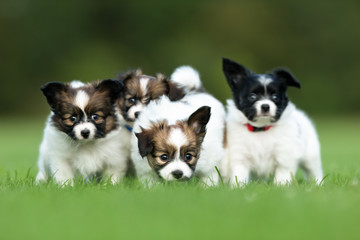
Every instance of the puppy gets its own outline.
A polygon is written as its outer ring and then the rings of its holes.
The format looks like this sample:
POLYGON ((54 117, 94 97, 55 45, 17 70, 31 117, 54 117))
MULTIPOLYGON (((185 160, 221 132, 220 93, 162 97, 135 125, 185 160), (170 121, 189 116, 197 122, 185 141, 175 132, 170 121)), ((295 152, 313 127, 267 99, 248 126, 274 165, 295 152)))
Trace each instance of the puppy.
POLYGON ((124 129, 119 127, 118 113, 116 113, 115 102, 121 95, 123 91, 123 86, 120 81, 108 80, 103 80, 105 81, 86 84, 77 81, 70 84, 65 83, 53 82, 48 83, 41 88, 51 109, 51 113, 49 117, 45 128, 42 142, 40 146, 40 151, 38 163, 39 171, 36 178, 37 182, 45 181, 51 177, 57 182, 61 184, 68 183, 72 184, 73 178, 79 175, 87 179, 97 175, 102 176, 106 173, 111 179, 112 183, 119 181, 125 174, 129 157, 129 146, 126 147, 126 142, 121 135, 124 129))
POLYGON ((317 183, 321 182, 323 177, 320 153, 320 146, 315 129, 308 117, 290 102, 286 94, 287 87, 293 87, 300 88, 300 83, 287 71, 283 69, 278 69, 266 74, 255 74, 241 65, 229 59, 223 59, 223 71, 233 94, 233 100, 227 100, 228 115, 226 120, 227 128, 227 155, 222 165, 222 174, 229 179, 231 184, 235 185, 249 182, 250 174, 266 177, 274 173, 274 182, 280 184, 290 183, 299 167, 303 168, 308 176, 315 179, 317 183))
POLYGON ((168 96, 172 101, 175 101, 181 99, 185 93, 183 88, 177 86, 177 84, 170 81, 162 74, 158 74, 154 77, 146 75, 145 76, 139 68, 138 70, 134 71, 130 71, 120 75, 116 79, 124 84, 124 97, 118 100, 118 106, 123 117, 129 127, 127 128, 131 128, 135 120, 140 114, 146 105, 150 103, 150 101, 158 99, 164 95, 168 96))
POLYGON ((187 94, 179 101, 172 101, 166 96, 150 103, 143 111, 137 120, 135 121, 134 128, 135 135, 132 136, 131 143, 131 154, 137 174, 142 181, 148 181, 152 183, 162 179, 168 181, 179 181, 191 179, 194 176, 198 177, 207 185, 214 185, 218 183, 219 177, 215 167, 220 165, 220 161, 223 157, 224 153, 223 145, 225 112, 224 108, 220 102, 209 94, 200 91, 202 88, 198 73, 190 67, 181 67, 176 70, 171 78, 173 82, 183 86, 186 90, 187 94))

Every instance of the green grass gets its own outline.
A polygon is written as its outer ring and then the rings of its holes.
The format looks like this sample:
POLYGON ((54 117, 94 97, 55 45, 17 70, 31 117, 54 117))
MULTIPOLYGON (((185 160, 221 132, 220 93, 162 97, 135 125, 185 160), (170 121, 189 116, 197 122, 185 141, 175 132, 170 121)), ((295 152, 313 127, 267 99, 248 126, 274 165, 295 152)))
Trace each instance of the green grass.
POLYGON ((321 118, 316 121, 321 141, 324 171, 327 177, 320 188, 311 182, 303 181, 301 172, 296 177, 298 182, 287 187, 280 187, 266 182, 252 183, 242 189, 233 189, 223 186, 205 189, 194 182, 175 184, 161 184, 149 189, 144 187, 136 181, 127 181, 113 187, 106 181, 99 184, 84 184, 80 181, 73 187, 60 187, 52 183, 37 186, 32 183, 36 173, 36 161, 42 134, 43 121, 23 119, 11 120, 1 120, 0 125, 0 239, 137 239, 268 239, 358 239, 360 232, 359 224, 360 218, 360 123, 360 118, 336 119, 321 118))

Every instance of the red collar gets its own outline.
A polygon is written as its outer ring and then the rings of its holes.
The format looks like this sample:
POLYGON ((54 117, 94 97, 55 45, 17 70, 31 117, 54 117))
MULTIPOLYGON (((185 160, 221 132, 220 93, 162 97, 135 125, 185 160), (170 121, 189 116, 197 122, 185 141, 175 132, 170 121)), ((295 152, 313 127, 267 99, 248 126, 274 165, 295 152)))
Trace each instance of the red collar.
POLYGON ((245 124, 247 128, 250 132, 257 132, 270 130, 269 129, 273 126, 271 125, 263 127, 255 127, 251 125, 248 123, 246 124, 245 124))

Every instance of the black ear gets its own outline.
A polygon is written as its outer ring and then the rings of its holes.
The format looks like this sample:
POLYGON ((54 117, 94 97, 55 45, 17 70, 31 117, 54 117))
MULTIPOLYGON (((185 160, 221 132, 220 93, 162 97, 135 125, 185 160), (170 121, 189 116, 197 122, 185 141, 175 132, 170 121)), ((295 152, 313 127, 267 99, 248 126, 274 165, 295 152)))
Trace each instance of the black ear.
POLYGON ((287 86, 292 86, 297 88, 301 88, 301 85, 299 81, 288 71, 284 69, 277 69, 273 71, 273 75, 285 82, 287 86))
POLYGON ((68 87, 66 84, 59 82, 49 82, 41 87, 41 90, 46 98, 47 98, 47 101, 51 108, 55 108, 57 102, 62 91, 63 92, 65 93, 67 91, 68 87))
POLYGON ((108 79, 100 82, 96 88, 98 91, 103 92, 108 91, 109 93, 110 98, 114 101, 121 96, 123 92, 124 86, 122 82, 118 80, 114 80, 108 79))
POLYGON ((151 153, 152 149, 153 151, 153 146, 152 141, 153 135, 151 131, 152 130, 145 130, 142 128, 141 127, 141 132, 137 133, 135 133, 135 135, 138 139, 138 147, 141 157, 144 157, 151 153))
POLYGON ((187 122, 188 125, 193 128, 195 132, 197 135, 201 134, 205 134, 206 130, 206 126, 210 118, 211 112, 211 108, 207 106, 202 106, 193 113, 190 116, 187 122))
POLYGON ((245 67, 238 63, 229 59, 225 58, 223 58, 223 71, 227 80, 228 83, 231 88, 231 89, 235 89, 245 77, 249 76, 252 74, 250 70, 246 69, 245 67))

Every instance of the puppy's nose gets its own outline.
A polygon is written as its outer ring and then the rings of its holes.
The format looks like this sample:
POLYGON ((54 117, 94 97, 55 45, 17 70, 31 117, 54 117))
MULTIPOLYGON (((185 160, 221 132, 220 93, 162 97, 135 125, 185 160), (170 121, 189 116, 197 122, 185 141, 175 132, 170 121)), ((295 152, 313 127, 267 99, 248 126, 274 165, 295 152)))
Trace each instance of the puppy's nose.
POLYGON ((136 112, 135 112, 134 116, 135 114, 135 118, 138 118, 140 114, 140 111, 136 112))
POLYGON ((172 175, 177 179, 179 179, 183 176, 183 172, 180 170, 176 170, 172 172, 172 175))
POLYGON ((86 129, 85 129, 81 131, 81 136, 86 139, 87 138, 88 138, 90 134, 90 130, 86 129))
POLYGON ((263 113, 265 113, 269 112, 270 108, 271 107, 267 104, 263 104, 262 106, 261 104, 261 109, 263 113))

